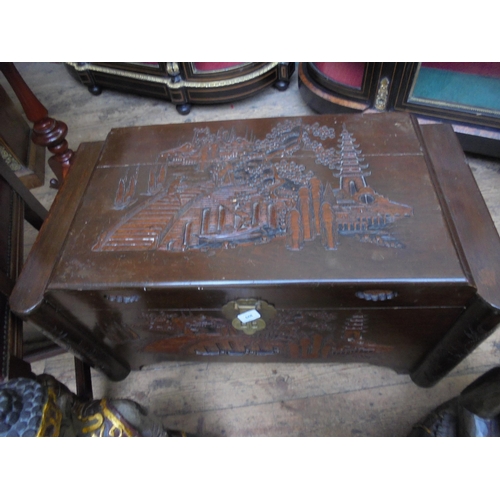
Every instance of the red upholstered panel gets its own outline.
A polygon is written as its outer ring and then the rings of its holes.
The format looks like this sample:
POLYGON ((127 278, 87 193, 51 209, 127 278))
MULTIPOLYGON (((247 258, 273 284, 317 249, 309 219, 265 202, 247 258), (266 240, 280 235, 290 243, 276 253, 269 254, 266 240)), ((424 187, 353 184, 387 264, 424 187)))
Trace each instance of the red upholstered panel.
POLYGON ((330 79, 338 83, 356 88, 361 88, 362 86, 366 63, 362 62, 315 62, 314 64, 318 70, 330 79))
POLYGON ((196 70, 201 71, 208 71, 206 72, 222 70, 234 67, 244 63, 238 62, 194 62, 193 64, 196 70))
POLYGON ((476 75, 492 77, 500 77, 500 63, 496 62, 423 62, 422 67, 452 71, 476 75))

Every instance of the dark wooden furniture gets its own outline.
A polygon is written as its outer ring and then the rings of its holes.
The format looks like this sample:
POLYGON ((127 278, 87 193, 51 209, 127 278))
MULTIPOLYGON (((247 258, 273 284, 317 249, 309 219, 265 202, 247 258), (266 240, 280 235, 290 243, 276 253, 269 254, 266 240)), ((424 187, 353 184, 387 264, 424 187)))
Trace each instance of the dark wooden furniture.
POLYGON ((28 120, 33 123, 33 127, 31 135, 31 139, 34 144, 40 147, 46 147, 52 155, 47 162, 57 178, 52 183, 53 187, 58 187, 62 182, 73 160, 73 151, 69 148, 66 138, 68 129, 66 124, 49 116, 47 110, 34 94, 23 79, 14 64, 9 62, 0 62, 0 69, 11 86, 20 102, 28 120))
POLYGON ((468 386, 457 396, 443 403, 414 425, 409 435, 411 437, 500 437, 500 367, 495 367, 484 374, 468 386))
MULTIPOLYGON (((62 352, 60 348, 51 342, 39 343, 36 349, 26 350, 23 337, 23 322, 21 318, 13 314, 9 306, 9 299, 23 264, 23 237, 25 220, 39 231, 47 216, 47 212, 44 208, 9 167, 0 158, 0 208, 2 215, 0 219, 0 373, 0 382, 19 377, 35 378, 30 365, 30 361, 47 357, 62 352)), ((75 363, 77 393, 83 397, 92 397, 92 386, 89 366, 77 359, 75 363)))
POLYGON ((78 63, 70 62, 65 64, 77 79, 88 86, 90 92, 99 96, 103 88, 107 88, 165 99, 175 104, 178 112, 183 115, 189 114, 192 104, 215 104, 226 103, 249 97, 273 84, 279 90, 287 90, 296 63, 230 62, 181 62, 159 63, 78 63))
POLYGON ((129 370, 162 360, 368 362, 409 374, 422 387, 436 383, 489 335, 499 322, 500 240, 452 128, 447 125, 420 125, 407 113, 383 113, 371 115, 333 115, 202 123, 113 129, 104 143, 83 143, 10 299, 14 312, 39 324, 50 337, 114 379, 124 378, 129 370), (52 321, 56 314, 67 318, 66 323, 52 321))
MULTIPOLYGON (((58 176, 58 182, 62 181, 73 159, 73 152, 69 149, 65 137, 68 129, 65 124, 49 117, 47 111, 26 84, 12 63, 0 63, 0 69, 6 77, 20 101, 27 118, 35 123, 32 132, 17 111, 1 87, 0 97, 5 105, 0 112, 0 118, 5 126, 4 138, 8 155, 0 155, 0 259, 0 381, 21 377, 33 378, 30 362, 38 359, 42 359, 61 352, 61 348, 42 335, 43 342, 34 342, 28 349, 23 334, 23 322, 21 318, 13 314, 9 306, 9 299, 24 261, 23 248, 25 220, 39 231, 48 215, 46 210, 28 189, 39 185, 39 169, 30 173, 25 165, 19 164, 19 168, 13 168, 13 162, 25 161, 28 166, 45 164, 45 152, 43 147, 47 147, 54 155, 49 159, 49 164, 58 176)), ((90 367, 80 360, 75 358, 76 387, 79 396, 92 398, 90 367)), ((54 321, 59 321, 56 313, 54 321)))
POLYGON ((29 222, 39 229, 46 215, 46 211, 29 192, 9 167, 0 158, 0 207, 2 215, 0 219, 0 323, 1 328, 0 345, 0 381, 17 376, 28 376, 31 372, 30 365, 23 360, 22 321, 11 313, 8 303, 8 299, 16 281, 23 263, 23 231, 25 214, 29 222), (25 199, 27 203, 25 208, 25 199))
POLYGON ((43 185, 45 173, 45 152, 42 146, 38 146, 31 141, 31 128, 18 111, 2 86, 0 86, 0 157, 15 173, 26 187, 30 189, 43 185))
POLYGON ((384 111, 408 111, 414 113, 421 123, 450 123, 457 134, 463 149, 468 152, 500 158, 500 63, 423 63, 304 62, 299 64, 298 78, 301 95, 307 104, 315 111, 321 113, 371 112, 384 111))

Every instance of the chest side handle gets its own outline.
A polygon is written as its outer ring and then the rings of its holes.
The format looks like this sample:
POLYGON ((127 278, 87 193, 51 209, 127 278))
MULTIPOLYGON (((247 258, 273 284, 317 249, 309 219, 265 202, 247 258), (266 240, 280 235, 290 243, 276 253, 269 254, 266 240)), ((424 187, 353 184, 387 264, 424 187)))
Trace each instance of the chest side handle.
POLYGON ((359 291, 355 293, 355 297, 368 301, 386 301, 391 300, 398 296, 397 292, 389 290, 381 290, 377 289, 375 290, 371 290, 359 291))

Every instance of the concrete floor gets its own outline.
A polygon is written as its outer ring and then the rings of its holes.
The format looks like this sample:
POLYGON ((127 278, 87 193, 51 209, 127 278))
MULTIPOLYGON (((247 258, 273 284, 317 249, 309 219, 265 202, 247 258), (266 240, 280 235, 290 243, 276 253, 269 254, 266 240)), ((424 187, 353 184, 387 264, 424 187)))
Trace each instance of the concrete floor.
MULTIPOLYGON (((113 383, 93 371, 94 396, 131 398, 144 405, 169 428, 181 428, 190 433, 206 436, 406 436, 413 424, 430 410, 458 393, 473 380, 498 363, 500 352, 500 330, 496 332, 444 379, 431 389, 423 389, 414 385, 408 376, 397 374, 388 369, 359 364, 242 364, 166 363, 149 366, 118 383, 113 383)), ((101 96, 92 96, 85 87, 74 80, 60 63, 18 63, 17 67, 28 84, 52 115, 69 126, 68 140, 71 148, 76 149, 81 142, 104 140, 111 128, 140 125, 286 116, 314 115, 299 96, 296 73, 289 89, 283 93, 270 88, 253 98, 231 104, 212 106, 193 106, 190 115, 180 116, 169 102, 105 90, 101 96)), ((469 156, 469 162, 496 225, 500 229, 500 162, 469 156)), ((35 373, 50 373, 74 390, 73 357, 63 354, 33 364, 35 373)), ((45 185, 32 191, 48 209, 56 193, 47 183, 53 174, 47 169, 45 185)), ((8 85, 0 74, 0 83, 16 101, 8 85)), ((27 251, 35 236, 28 232, 26 238, 27 251)))

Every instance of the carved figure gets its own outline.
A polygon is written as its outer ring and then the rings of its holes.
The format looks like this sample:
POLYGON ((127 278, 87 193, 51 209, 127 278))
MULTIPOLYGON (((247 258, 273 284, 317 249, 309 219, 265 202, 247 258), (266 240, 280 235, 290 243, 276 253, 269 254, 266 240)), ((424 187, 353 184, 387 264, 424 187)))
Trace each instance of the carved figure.
MULTIPOLYGON (((162 352, 201 356, 246 357, 271 357, 285 354, 289 358, 298 360, 312 358, 330 359, 335 357, 355 355, 359 358, 372 356, 393 350, 393 346, 374 343, 363 339, 368 330, 368 318, 359 312, 340 321, 336 312, 316 311, 299 312, 293 311, 282 311, 261 331, 254 335, 243 335, 225 319, 206 316, 202 314, 180 313, 165 311, 149 311, 142 316, 150 332, 155 333, 159 336, 144 347, 145 352, 162 352), (325 334, 325 328, 329 333, 325 334)), ((135 327, 142 328, 139 322, 135 327)))
POLYGON ((344 124, 339 141, 339 149, 324 147, 323 142, 336 137, 334 129, 324 126, 303 124, 301 119, 279 122, 264 139, 257 139, 250 133, 245 137, 237 136, 234 130, 221 129, 213 134, 209 127, 195 129, 192 141, 159 153, 156 166, 147 166, 149 173, 138 178, 137 168, 131 168, 119 182, 114 201, 115 210, 125 211, 124 216, 115 226, 103 233, 93 247, 94 251, 135 250, 183 251, 192 249, 229 248, 246 244, 264 244, 276 238, 284 238, 288 250, 300 250, 306 242, 320 238, 326 250, 336 250, 339 235, 357 237, 360 241, 385 246, 402 248, 402 244, 387 231, 397 219, 413 215, 411 207, 391 201, 373 190, 366 182, 368 164, 363 163, 360 149, 344 124), (338 189, 320 180, 302 164, 293 161, 298 152, 312 152, 316 163, 328 167, 339 180, 338 189), (139 187, 141 177, 148 185, 139 187))
POLYGON ((457 396, 439 406, 414 425, 409 435, 411 437, 500 437, 500 367, 495 367, 484 374, 469 385, 457 396))
POLYGON ((80 399, 65 386, 49 375, 40 375, 36 380, 21 378, 11 380, 0 384, 0 437, 153 437, 184 436, 184 433, 164 429, 162 425, 149 415, 146 409, 131 400, 119 399, 105 399, 85 401, 80 399))

